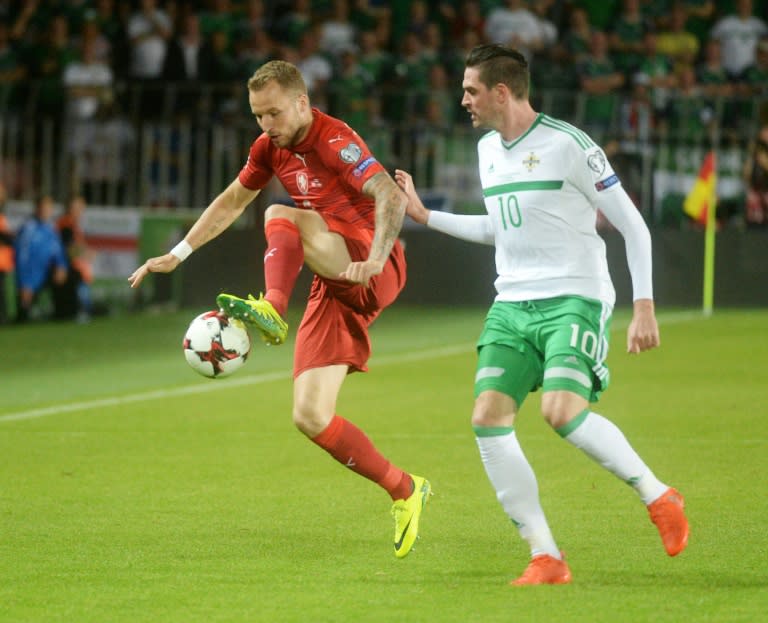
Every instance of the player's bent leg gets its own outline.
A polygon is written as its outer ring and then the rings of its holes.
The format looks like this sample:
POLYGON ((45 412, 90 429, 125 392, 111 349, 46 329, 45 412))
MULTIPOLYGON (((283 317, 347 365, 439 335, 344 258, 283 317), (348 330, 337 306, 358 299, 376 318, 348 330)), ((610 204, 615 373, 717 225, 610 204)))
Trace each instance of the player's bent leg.
POLYGON ((230 317, 236 318, 259 331, 263 340, 269 345, 278 345, 284 343, 287 337, 288 325, 269 301, 267 301, 261 294, 258 299, 249 294, 248 298, 244 299, 231 294, 222 293, 216 297, 217 304, 223 313, 230 317))
POLYGON ((316 275, 328 279, 338 279, 340 274, 348 267, 351 259, 344 237, 340 234, 329 230, 328 225, 319 214, 311 210, 296 210, 294 221, 299 230, 303 247, 305 263, 316 275))

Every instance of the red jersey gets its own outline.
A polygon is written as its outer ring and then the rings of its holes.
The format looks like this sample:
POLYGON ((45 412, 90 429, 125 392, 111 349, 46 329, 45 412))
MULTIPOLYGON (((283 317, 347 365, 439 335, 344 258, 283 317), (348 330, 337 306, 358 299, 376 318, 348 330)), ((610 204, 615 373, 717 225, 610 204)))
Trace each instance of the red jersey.
POLYGON ((301 143, 290 148, 277 148, 264 132, 252 144, 247 162, 238 175, 239 181, 247 188, 254 190, 263 188, 274 175, 278 178, 298 208, 313 209, 322 215, 331 217, 360 228, 375 229, 375 201, 362 193, 363 184, 374 175, 385 170, 372 154, 362 138, 344 122, 313 108, 313 121, 308 134, 301 143))

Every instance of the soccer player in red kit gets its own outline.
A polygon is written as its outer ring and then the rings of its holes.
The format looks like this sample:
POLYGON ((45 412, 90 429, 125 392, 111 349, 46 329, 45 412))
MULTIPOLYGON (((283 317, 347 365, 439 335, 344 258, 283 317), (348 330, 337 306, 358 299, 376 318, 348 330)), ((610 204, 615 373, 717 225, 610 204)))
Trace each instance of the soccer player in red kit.
POLYGON ((432 491, 428 480, 408 473, 388 461, 358 427, 335 413, 338 394, 348 373, 365 370, 371 347, 367 328, 383 309, 394 301, 405 284, 406 262, 398 238, 405 212, 406 197, 357 133, 343 122, 311 107, 300 70, 286 61, 271 61, 260 67, 248 81, 249 105, 263 132, 252 144, 247 162, 235 180, 204 211, 182 241, 167 254, 149 259, 128 278, 132 287, 137 287, 149 272, 172 272, 191 252, 221 233, 242 213, 274 175, 279 179, 296 206, 273 204, 265 212, 266 251, 264 258, 266 293, 258 298, 243 299, 229 294, 218 295, 217 302, 224 312, 257 329, 268 344, 278 345, 285 341, 288 327, 283 318, 300 269, 305 264, 315 273, 305 312, 296 335, 294 362, 294 396, 293 419, 298 429, 342 464, 379 485, 391 495, 395 528, 394 547, 397 558, 406 556, 417 537, 420 514, 432 491))

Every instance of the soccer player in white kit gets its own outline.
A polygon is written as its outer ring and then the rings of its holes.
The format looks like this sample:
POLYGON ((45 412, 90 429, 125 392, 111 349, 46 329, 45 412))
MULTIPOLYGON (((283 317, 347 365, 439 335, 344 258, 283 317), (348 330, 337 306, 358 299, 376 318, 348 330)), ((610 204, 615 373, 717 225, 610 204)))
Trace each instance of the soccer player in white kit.
POLYGON ((473 126, 491 129, 478 142, 479 171, 487 215, 460 215, 427 210, 416 193, 409 173, 398 169, 394 178, 409 197, 408 215, 416 221, 457 238, 495 246, 497 296, 488 313, 477 347, 478 353, 472 422, 482 461, 502 507, 530 547, 532 560, 513 586, 570 583, 572 575, 551 532, 540 503, 536 478, 519 444, 512 424, 527 394, 542 387, 541 414, 563 439, 567 440, 636 490, 658 529, 666 552, 673 557, 686 547, 689 529, 681 493, 658 479, 615 425, 589 408, 610 382, 605 362, 608 351, 608 332, 615 295, 608 270, 604 243, 595 228, 598 209, 623 236, 633 285, 633 317, 628 329, 627 349, 634 354, 659 346, 659 333, 654 311, 650 232, 599 146, 575 126, 537 112, 529 105, 529 65, 518 51, 497 44, 476 46, 466 59, 462 104, 471 115, 473 126))

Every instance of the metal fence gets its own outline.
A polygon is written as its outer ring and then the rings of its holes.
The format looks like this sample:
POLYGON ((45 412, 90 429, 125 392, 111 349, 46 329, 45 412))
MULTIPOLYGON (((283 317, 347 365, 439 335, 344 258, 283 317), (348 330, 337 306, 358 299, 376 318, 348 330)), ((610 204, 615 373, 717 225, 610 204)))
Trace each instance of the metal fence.
MULTIPOLYGON (((91 204, 119 206, 203 207, 233 179, 245 161, 251 143, 260 130, 248 110, 245 85, 117 85, 92 119, 75 121, 66 114, 66 98, 55 111, 41 105, 40 91, 31 83, 22 97, 0 97, 0 175, 13 199, 30 199, 43 190, 60 199, 73 192, 84 192, 91 204)), ((595 97, 571 90, 548 89, 533 93, 534 107, 583 128, 603 147, 648 221, 663 221, 665 195, 658 187, 670 175, 694 176, 701 152, 712 147, 726 155, 724 177, 732 179, 731 195, 738 198, 740 173, 749 143, 761 124, 767 98, 713 98, 670 96, 662 113, 651 102, 620 94, 610 94, 599 101, 601 114, 594 117, 595 97)), ((475 165, 477 132, 473 131, 459 106, 460 92, 436 93, 426 88, 394 92, 376 91, 357 95, 354 108, 347 93, 332 86, 313 96, 313 102, 351 123, 388 168, 403 167, 411 170, 418 186, 445 192, 456 203, 478 206, 479 192, 475 165), (442 109, 437 115, 429 104, 440 94, 442 109)))

